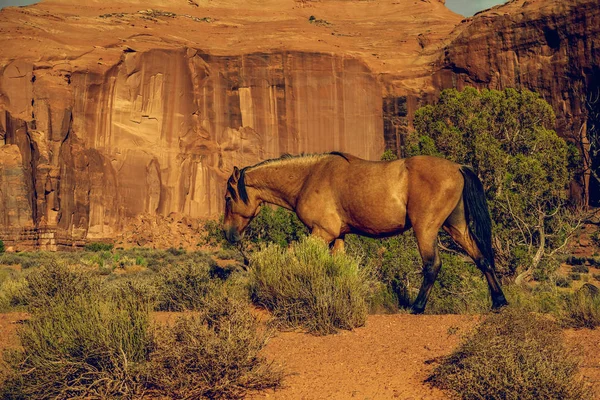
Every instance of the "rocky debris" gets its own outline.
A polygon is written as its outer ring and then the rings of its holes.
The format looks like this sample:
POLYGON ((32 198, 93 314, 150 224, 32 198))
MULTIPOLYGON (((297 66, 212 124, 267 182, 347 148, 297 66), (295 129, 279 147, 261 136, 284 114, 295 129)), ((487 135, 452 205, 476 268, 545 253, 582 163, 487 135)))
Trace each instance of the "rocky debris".
POLYGON ((204 233, 202 221, 182 214, 173 214, 166 217, 158 215, 140 215, 130 220, 124 228, 122 233, 118 234, 114 239, 115 247, 121 247, 126 248, 139 246, 157 249, 174 248, 178 249, 183 248, 187 250, 197 250, 204 245, 204 233))

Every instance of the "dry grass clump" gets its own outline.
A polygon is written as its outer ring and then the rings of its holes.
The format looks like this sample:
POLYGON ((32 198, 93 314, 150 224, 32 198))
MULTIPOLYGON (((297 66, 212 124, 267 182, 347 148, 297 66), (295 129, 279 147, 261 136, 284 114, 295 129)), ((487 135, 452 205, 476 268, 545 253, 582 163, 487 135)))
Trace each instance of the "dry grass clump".
POLYGON ((146 368, 146 381, 153 394, 170 398, 196 398, 229 399, 242 398, 248 391, 279 387, 283 374, 259 356, 259 352, 264 346, 268 337, 267 332, 259 333, 257 320, 249 313, 247 303, 236 300, 221 291, 217 291, 204 301, 204 306, 199 312, 179 318, 173 326, 159 329, 157 333, 157 345, 146 368))
POLYGON ((600 325, 600 295, 599 290, 596 286, 589 284, 585 284, 581 289, 567 297, 564 308, 560 314, 560 320, 565 326, 575 328, 588 328, 593 329, 600 325))
POLYGON ((22 348, 4 357, 13 370, 0 391, 2 398, 34 398, 38 399, 83 397, 94 398, 130 397, 141 392, 143 388, 136 376, 135 368, 147 358, 152 346, 152 337, 149 330, 149 306, 138 300, 133 292, 121 291, 106 297, 102 296, 96 291, 88 291, 69 298, 55 297, 55 302, 47 302, 44 307, 32 309, 31 318, 19 331, 22 348))
POLYGON ((226 281, 210 277, 208 265, 177 267, 177 272, 165 272, 161 280, 146 274, 135 279, 108 279, 89 272, 85 274, 61 263, 55 262, 28 273, 23 291, 32 317, 17 332, 23 348, 4 354, 6 369, 0 379, 0 399, 139 398, 150 392, 157 398, 239 398, 249 390, 274 387, 280 384, 283 375, 258 355, 267 340, 267 333, 250 314, 247 293, 241 283, 233 279, 226 281), (173 326, 150 326, 150 312, 158 298, 173 297, 177 287, 183 290, 170 304, 185 304, 198 310, 198 314, 181 319, 173 326), (181 287, 169 282, 166 293, 159 293, 160 283, 175 281, 179 277, 185 281, 181 287))
POLYGON ((182 265, 172 266, 163 268, 158 274, 158 283, 159 301, 156 309, 162 311, 174 311, 195 310, 203 306, 204 300, 217 283, 216 280, 211 278, 210 267, 207 263, 193 263, 189 262, 182 265))
POLYGON ((26 295, 27 281, 21 272, 9 269, 0 269, 0 312, 8 312, 13 311, 17 308, 26 306, 28 300, 26 295))
POLYGON ((284 327, 302 327, 312 333, 321 334, 335 333, 338 329, 350 329, 364 325, 368 309, 369 290, 372 285, 366 272, 360 269, 357 260, 344 254, 331 255, 325 243, 316 238, 306 238, 286 249, 273 244, 252 255, 250 285, 251 295, 255 303, 270 310, 284 327))
POLYGON ((581 380, 577 378, 578 361, 572 352, 568 351, 562 341, 559 325, 545 317, 513 309, 507 309, 498 314, 490 315, 462 344, 454 353, 444 359, 441 365, 435 369, 429 381, 440 388, 452 390, 459 399, 513 399, 518 400, 549 399, 576 400, 590 398, 590 394, 581 380))
POLYGON ((87 275, 68 266, 63 262, 54 260, 46 265, 32 270, 26 277, 28 283, 26 291, 26 295, 30 311, 34 312, 39 309, 51 309, 55 304, 72 300, 76 297, 83 293, 88 293, 92 292, 98 288, 99 281, 94 279, 87 275))

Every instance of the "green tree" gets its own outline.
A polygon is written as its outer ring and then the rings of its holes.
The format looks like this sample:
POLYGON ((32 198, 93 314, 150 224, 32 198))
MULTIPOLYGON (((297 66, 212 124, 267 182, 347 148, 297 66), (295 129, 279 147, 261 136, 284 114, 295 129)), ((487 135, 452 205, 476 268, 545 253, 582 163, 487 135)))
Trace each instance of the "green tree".
POLYGON ((568 169, 569 159, 574 154, 567 144, 553 129, 555 117, 551 106, 537 94, 526 90, 506 89, 502 91, 468 88, 461 92, 451 89, 443 91, 437 104, 423 107, 415 112, 415 132, 408 137, 405 152, 409 155, 425 154, 441 156, 460 163, 473 166, 484 184, 492 217, 495 222, 496 254, 509 273, 514 273, 518 265, 528 265, 527 273, 535 269, 550 249, 558 247, 558 243, 564 240, 566 229, 564 222, 565 204, 567 200, 566 187, 571 177, 568 169))

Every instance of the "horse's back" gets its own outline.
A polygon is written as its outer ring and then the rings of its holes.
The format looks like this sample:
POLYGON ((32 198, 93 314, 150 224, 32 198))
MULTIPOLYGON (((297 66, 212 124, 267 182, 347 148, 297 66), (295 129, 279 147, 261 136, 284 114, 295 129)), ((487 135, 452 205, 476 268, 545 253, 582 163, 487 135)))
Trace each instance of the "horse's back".
POLYGON ((457 205, 461 197, 464 182, 460 170, 460 165, 445 159, 428 156, 417 156, 410 158, 384 162, 362 160, 357 158, 348 160, 337 160, 329 169, 329 173, 338 174, 333 180, 335 191, 346 220, 358 230, 372 234, 391 234, 402 231, 417 219, 423 223, 433 219, 445 219, 457 205))

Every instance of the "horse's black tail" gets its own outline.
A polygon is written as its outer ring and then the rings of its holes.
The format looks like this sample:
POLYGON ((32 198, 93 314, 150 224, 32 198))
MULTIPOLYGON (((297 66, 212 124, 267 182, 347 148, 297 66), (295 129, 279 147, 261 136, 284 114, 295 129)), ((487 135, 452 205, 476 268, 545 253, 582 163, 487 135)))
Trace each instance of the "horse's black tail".
POLYGON ((464 178, 463 199, 465 207, 466 218, 469 230, 473 237, 482 254, 492 268, 495 268, 494 253, 492 246, 492 223, 482 183, 474 171, 470 167, 464 165, 459 168, 464 178))

